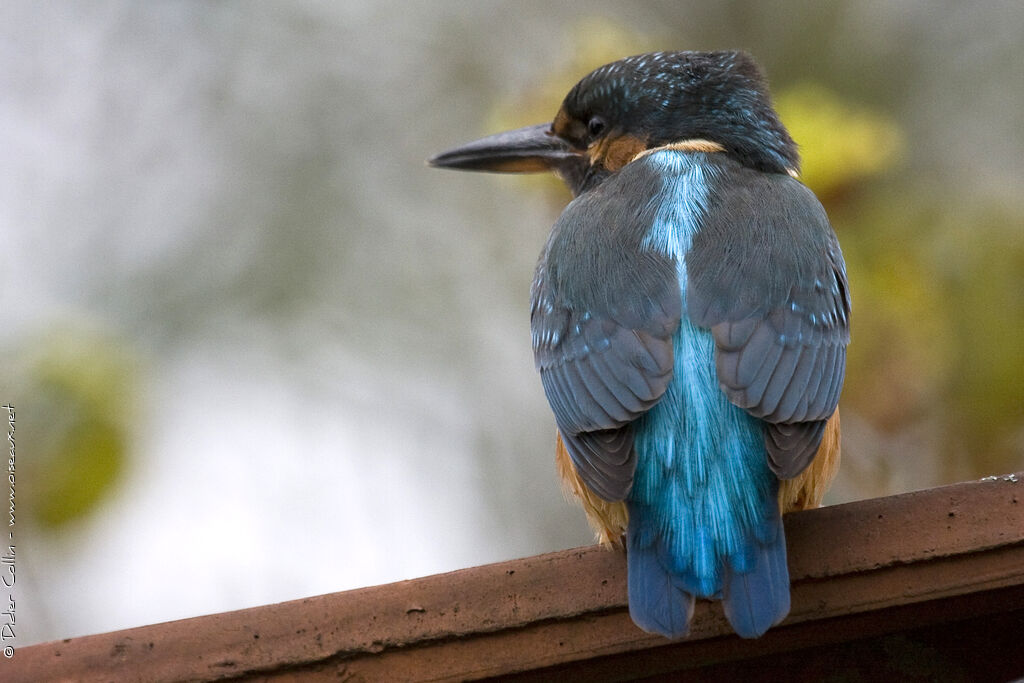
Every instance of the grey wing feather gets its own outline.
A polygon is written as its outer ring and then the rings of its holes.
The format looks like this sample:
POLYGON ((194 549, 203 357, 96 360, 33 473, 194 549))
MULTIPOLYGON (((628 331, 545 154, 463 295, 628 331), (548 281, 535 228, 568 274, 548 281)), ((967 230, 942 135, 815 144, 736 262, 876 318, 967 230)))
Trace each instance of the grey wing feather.
POLYGON ((543 386, 567 450, 582 480, 605 500, 622 500, 631 490, 635 462, 631 422, 652 407, 663 395, 673 374, 672 337, 683 314, 675 261, 667 257, 652 257, 640 248, 646 217, 627 202, 642 200, 634 194, 593 192, 572 202, 558 221, 539 262, 532 290, 531 324, 535 358, 543 386))
MULTIPOLYGON (((605 325, 611 319, 590 314, 587 320, 578 324, 555 344, 542 344, 534 348, 543 386, 569 453, 581 477, 597 494, 608 500, 620 500, 629 493, 635 464, 632 455, 632 431, 629 424, 647 410, 663 395, 672 376, 673 358, 670 331, 638 329, 615 323, 609 332, 598 334, 592 328, 605 325)), ((535 310, 533 324, 536 329, 545 326, 545 316, 535 310)))
POLYGON ((849 339, 850 301, 842 253, 823 209, 810 191, 794 179, 740 169, 723 182, 687 257, 687 312, 696 324, 710 327, 716 342, 716 368, 722 388, 731 401, 767 423, 765 441, 771 468, 782 478, 794 477, 810 463, 820 443, 826 422, 837 406, 845 368, 845 348, 849 339))

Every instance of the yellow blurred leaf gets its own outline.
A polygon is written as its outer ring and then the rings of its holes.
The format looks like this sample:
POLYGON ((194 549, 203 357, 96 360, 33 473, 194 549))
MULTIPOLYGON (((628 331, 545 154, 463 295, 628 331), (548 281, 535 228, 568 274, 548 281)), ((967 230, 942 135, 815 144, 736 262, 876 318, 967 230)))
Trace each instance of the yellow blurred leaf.
POLYGON ((801 159, 801 180, 820 196, 827 198, 838 193, 846 186, 878 173, 899 161, 904 150, 904 139, 901 129, 892 119, 867 107, 844 101, 836 93, 816 83, 803 83, 782 90, 775 99, 776 107, 782 120, 800 147, 801 159))
POLYGON ((89 514, 104 500, 110 497, 128 462, 130 436, 137 409, 137 364, 124 347, 110 337, 82 327, 58 327, 24 344, 22 369, 14 385, 19 433, 33 456, 24 460, 22 508, 41 527, 55 529, 89 514))

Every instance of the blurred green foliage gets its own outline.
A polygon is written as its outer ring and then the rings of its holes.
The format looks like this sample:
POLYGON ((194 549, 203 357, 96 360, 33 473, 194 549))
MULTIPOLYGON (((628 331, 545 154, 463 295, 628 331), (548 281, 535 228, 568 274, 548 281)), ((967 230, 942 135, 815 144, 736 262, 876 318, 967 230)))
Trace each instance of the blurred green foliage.
POLYGON ((18 434, 25 446, 19 461, 19 481, 23 487, 19 500, 19 511, 41 528, 55 531, 94 512, 103 501, 112 495, 130 460, 130 443, 133 424, 138 414, 137 363, 121 344, 107 336, 79 327, 58 327, 26 343, 12 382, 15 388, 18 434))
POLYGON ((1019 469, 1022 464, 1016 436, 1024 426, 1024 350, 1014 339, 1024 328, 1024 218, 1003 207, 982 204, 958 205, 947 200, 940 188, 916 183, 901 172, 900 162, 905 146, 903 134, 891 118, 863 106, 846 102, 823 86, 806 83, 782 90, 776 101, 781 115, 804 155, 802 179, 822 199, 840 236, 847 262, 854 301, 852 335, 843 405, 868 421, 880 434, 894 437, 922 423, 936 433, 943 479, 954 480, 1019 469))
POLYGON ((835 93, 820 84, 804 82, 784 88, 774 99, 776 109, 800 148, 801 160, 801 178, 826 204, 835 195, 891 167, 902 155, 904 146, 903 135, 896 123, 879 112, 844 101, 835 93))
POLYGON ((955 206, 924 190, 876 189, 861 200, 833 211, 833 221, 843 228, 841 236, 856 297, 853 333, 844 403, 866 418, 880 431, 894 436, 916 423, 928 422, 938 437, 937 457, 948 481, 1016 470, 1022 467, 1019 436, 1024 422, 1024 352, 1018 338, 1024 326, 1024 219, 1003 207, 955 206))

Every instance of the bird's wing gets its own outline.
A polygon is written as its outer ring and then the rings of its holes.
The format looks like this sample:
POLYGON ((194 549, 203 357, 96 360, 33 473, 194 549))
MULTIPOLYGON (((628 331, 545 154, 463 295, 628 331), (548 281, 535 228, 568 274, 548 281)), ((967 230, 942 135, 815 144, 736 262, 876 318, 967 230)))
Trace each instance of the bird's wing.
POLYGON ((710 328, 716 343, 716 367, 721 387, 733 403, 767 422, 765 440, 771 468, 781 479, 795 476, 808 465, 819 447, 826 421, 836 409, 844 376, 849 329, 850 300, 843 258, 836 237, 820 204, 811 191, 790 176, 758 173, 740 168, 722 180, 707 211, 706 218, 687 256, 687 313, 696 324, 710 328))
POLYGON ((540 261, 532 289, 531 325, 535 358, 547 397, 566 447, 581 478, 597 494, 608 501, 621 500, 630 492, 635 466, 631 422, 647 410, 663 395, 672 376, 673 359, 672 336, 679 324, 682 306, 675 261, 641 248, 645 210, 639 198, 630 199, 627 193, 595 191, 573 201, 558 220, 540 261))

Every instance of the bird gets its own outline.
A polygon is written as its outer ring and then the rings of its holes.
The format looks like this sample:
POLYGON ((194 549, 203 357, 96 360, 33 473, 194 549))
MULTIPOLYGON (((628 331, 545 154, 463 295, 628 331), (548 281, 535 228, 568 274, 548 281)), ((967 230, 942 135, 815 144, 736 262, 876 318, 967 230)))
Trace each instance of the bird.
POLYGON ((567 94, 552 121, 492 135, 429 158, 433 167, 504 173, 553 171, 574 195, 557 220, 539 258, 531 288, 530 321, 535 364, 557 427, 556 462, 565 489, 580 501, 601 542, 625 546, 629 616, 639 628, 674 639, 688 635, 696 598, 718 600, 734 632, 754 639, 785 619, 790 610, 790 582, 782 513, 819 506, 838 468, 840 453, 839 398, 844 379, 852 300, 839 241, 819 200, 799 179, 798 148, 774 109, 765 76, 755 60, 743 50, 654 52, 627 57, 600 67, 583 77, 567 94))

